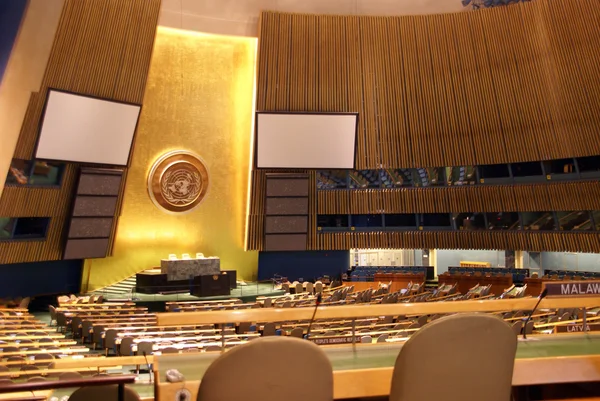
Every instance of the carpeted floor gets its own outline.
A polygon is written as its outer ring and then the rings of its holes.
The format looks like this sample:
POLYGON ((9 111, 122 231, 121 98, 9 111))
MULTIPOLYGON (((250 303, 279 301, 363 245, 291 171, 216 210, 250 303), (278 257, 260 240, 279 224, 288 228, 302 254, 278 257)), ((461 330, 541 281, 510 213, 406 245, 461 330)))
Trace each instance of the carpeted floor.
POLYGON ((238 298, 245 302, 251 302, 255 300, 257 296, 277 296, 286 293, 282 290, 275 290, 273 283, 266 283, 250 282, 245 285, 240 285, 236 288, 231 290, 230 295, 207 297, 198 297, 194 296, 189 293, 173 294, 161 295, 163 294, 144 294, 133 291, 120 293, 108 291, 104 289, 93 293, 97 295, 103 295, 105 299, 109 300, 131 298, 140 302, 161 302, 184 301, 213 300, 222 300, 232 298, 238 298))

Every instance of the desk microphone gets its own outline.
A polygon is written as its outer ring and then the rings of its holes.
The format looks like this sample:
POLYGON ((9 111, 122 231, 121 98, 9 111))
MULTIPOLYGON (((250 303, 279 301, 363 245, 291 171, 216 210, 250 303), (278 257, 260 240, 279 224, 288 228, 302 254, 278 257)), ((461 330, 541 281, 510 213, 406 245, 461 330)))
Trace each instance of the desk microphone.
POLYGON ((530 313, 525 321, 523 328, 523 339, 526 339, 527 324, 531 318, 543 298, 544 299, 547 295, 548 291, 546 287, 544 289, 538 297, 538 300, 532 311, 530 313))
POLYGON ((309 338, 312 325, 315 319, 316 313, 318 308, 321 303, 322 299, 322 293, 318 293, 317 295, 316 302, 312 317, 309 323, 309 326, 308 326, 306 338, 308 339, 309 338))
POLYGON ((150 383, 152 383, 153 370, 152 370, 151 366, 148 361, 147 356, 147 355, 146 351, 143 351, 143 355, 149 372, 150 379, 150 383))

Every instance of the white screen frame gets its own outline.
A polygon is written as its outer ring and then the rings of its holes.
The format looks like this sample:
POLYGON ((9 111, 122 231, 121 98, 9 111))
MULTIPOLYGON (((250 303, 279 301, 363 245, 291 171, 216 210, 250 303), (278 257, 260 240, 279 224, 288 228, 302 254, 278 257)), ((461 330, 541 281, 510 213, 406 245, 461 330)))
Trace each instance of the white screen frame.
POLYGON ((78 93, 51 88, 49 88, 47 94, 42 115, 40 119, 39 129, 35 147, 34 158, 37 160, 41 160, 71 163, 79 163, 87 165, 106 165, 124 167, 129 166, 140 117, 142 105, 141 104, 125 102, 78 93), (82 157, 83 158, 71 157, 55 157, 59 152, 54 152, 54 155, 49 155, 47 151, 43 154, 39 154, 41 141, 50 101, 53 94, 65 95, 76 98, 82 98, 88 100, 109 103, 124 106, 129 106, 128 113, 136 113, 135 120, 135 124, 133 124, 134 118, 129 119, 129 126, 132 130, 131 136, 123 145, 129 147, 125 161, 123 155, 114 161, 110 161, 105 158, 100 158, 94 159, 82 157))
POLYGON ((352 170, 356 168, 356 160, 358 135, 359 113, 357 112, 298 112, 276 111, 257 111, 255 114, 254 150, 254 158, 253 162, 255 169, 260 170, 294 169, 314 170, 321 169, 344 170, 352 170), (305 115, 310 115, 349 116, 347 117, 353 116, 355 120, 353 156, 353 160, 352 167, 334 167, 312 166, 287 166, 283 167, 263 166, 259 166, 259 151, 260 147, 259 130, 259 116, 262 115, 294 115, 298 116, 305 115))

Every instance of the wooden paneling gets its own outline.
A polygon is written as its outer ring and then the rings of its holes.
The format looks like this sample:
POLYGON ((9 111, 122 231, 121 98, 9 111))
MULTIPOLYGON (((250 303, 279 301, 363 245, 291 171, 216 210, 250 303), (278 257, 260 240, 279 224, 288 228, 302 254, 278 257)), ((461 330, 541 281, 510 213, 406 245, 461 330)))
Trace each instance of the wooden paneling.
POLYGON ((596 181, 573 183, 526 184, 516 185, 489 185, 437 188, 420 188, 365 190, 330 190, 317 192, 317 214, 370 214, 395 213, 475 212, 524 211, 555 211, 600 210, 600 182, 596 181))
MULTIPOLYGON (((600 143, 597 139, 600 114, 595 112, 600 104, 600 56, 591 39, 599 36, 600 0, 540 0, 467 13, 390 17, 311 15, 265 12, 261 14, 257 86, 257 111, 286 111, 359 112, 356 164, 358 169, 462 166, 544 160, 600 154, 600 143)), ((342 191, 316 191, 315 171, 308 171, 310 177, 308 242, 311 249, 390 248, 459 248, 599 251, 597 234, 569 233, 482 232, 451 232, 317 233, 316 214, 402 213, 593 210, 600 207, 600 186, 599 182, 557 183, 517 185, 483 185, 459 187, 342 191)), ((263 250, 265 176, 270 171, 253 171, 247 248, 263 250)))
POLYGON ((501 250, 508 249, 525 250, 537 252, 545 251, 566 252, 600 252, 600 235, 596 233, 562 233, 538 232, 540 233, 508 231, 483 231, 434 232, 422 231, 392 232, 376 232, 362 233, 358 232, 336 233, 323 233, 315 236, 310 249, 317 250, 345 250, 353 248, 392 249, 396 248, 411 249, 486 249, 501 250))
MULTIPOLYGON (((160 7, 161 0, 67 0, 63 9, 40 91, 32 94, 15 151, 14 157, 28 160, 33 158, 44 105, 48 89, 52 88, 120 101, 142 104, 160 7)), ((0 200, 0 216, 23 217, 30 216, 51 217, 46 241, 0 242, 0 264, 30 261, 55 260, 61 258, 67 217, 71 207, 78 166, 70 163, 66 168, 60 188, 6 187, 0 200)), ((122 182, 116 214, 119 213, 124 186, 122 182)))
POLYGON ((391 17, 307 15, 266 12, 262 14, 256 109, 261 110, 360 112, 357 160, 357 169, 452 166, 500 163, 600 154, 600 142, 595 139, 600 117, 594 110, 600 105, 600 71, 597 67, 600 57, 589 39, 600 35, 600 0, 540 0, 468 13, 391 17))

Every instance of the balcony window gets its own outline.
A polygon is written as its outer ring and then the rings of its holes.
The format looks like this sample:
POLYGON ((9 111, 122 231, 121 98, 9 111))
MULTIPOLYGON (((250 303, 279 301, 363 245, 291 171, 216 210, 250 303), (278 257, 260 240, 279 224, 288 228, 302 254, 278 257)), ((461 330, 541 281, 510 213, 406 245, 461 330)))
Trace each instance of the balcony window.
POLYGON ((327 171, 317 171, 317 189, 347 189, 347 171, 341 170, 329 170, 327 171))
POLYGON ((422 187, 441 186, 445 185, 444 168, 420 168, 418 169, 413 169, 413 180, 414 186, 418 187, 422 187))
POLYGON ((592 222, 590 214, 588 211, 560 211, 562 212, 557 212, 558 224, 560 230, 569 231, 583 231, 592 229, 592 222))
POLYGON ((543 162, 546 175, 553 177, 564 175, 576 174, 574 159, 570 158, 553 160, 543 162))
POLYGON ((596 172, 600 171, 600 156, 591 156, 587 157, 576 158, 580 173, 581 172, 596 172))
POLYGON ((541 231, 554 230, 556 229, 556 223, 552 212, 522 212, 523 226, 524 230, 537 230, 541 231))
POLYGON ((359 171, 351 171, 349 175, 350 179, 350 189, 358 189, 379 188, 379 172, 376 170, 363 170, 359 171))
POLYGON ((348 215, 317 215, 317 226, 324 228, 348 228, 349 224, 348 223, 348 215))
POLYGON ((45 238, 50 218, 25 217, 17 218, 4 218, 0 217, 0 240, 14 240, 37 239, 45 238))
POLYGON ((496 164, 492 165, 485 165, 479 166, 480 182, 483 183, 506 183, 510 182, 510 177, 509 168, 508 164, 496 164))
POLYGON ((383 222, 382 215, 376 214, 378 215, 364 214, 351 215, 351 223, 353 227, 360 228, 380 228, 383 226, 383 222))
POLYGON ((542 166, 541 162, 525 162, 523 163, 514 163, 510 165, 512 173, 512 175, 517 182, 523 182, 527 181, 529 182, 537 180, 541 181, 545 180, 543 173, 542 166))
POLYGON ((389 228, 400 228, 408 230, 416 230, 417 225, 416 224, 416 214, 387 214, 384 216, 385 220, 385 226, 389 228))
POLYGON ((61 181, 64 164, 41 161, 30 161, 17 159, 13 159, 8 174, 6 182, 7 185, 24 185, 47 186, 59 186, 61 181))
POLYGON ((519 216, 517 212, 501 212, 495 213, 486 213, 486 217, 489 230, 517 230, 520 228, 519 221, 519 216))
POLYGON ((447 182, 449 186, 453 186, 470 185, 475 183, 476 179, 475 168, 472 166, 456 166, 454 167, 447 167, 446 170, 447 182))
POLYGON ((420 215, 420 226, 426 229, 439 229, 444 230, 452 228, 452 226, 450 214, 444 213, 427 213, 420 215))
POLYGON ((412 170, 410 169, 385 169, 385 170, 379 170, 380 180, 384 188, 391 188, 412 187, 413 183, 412 170))
POLYGON ((485 219, 483 213, 459 213, 453 214, 453 219, 455 223, 457 229, 462 230, 480 230, 485 229, 485 219))

